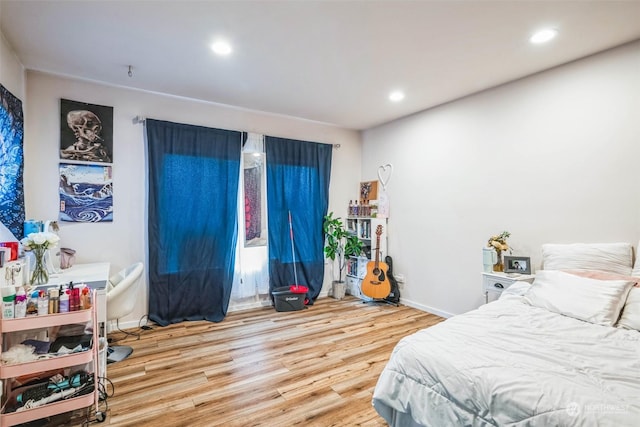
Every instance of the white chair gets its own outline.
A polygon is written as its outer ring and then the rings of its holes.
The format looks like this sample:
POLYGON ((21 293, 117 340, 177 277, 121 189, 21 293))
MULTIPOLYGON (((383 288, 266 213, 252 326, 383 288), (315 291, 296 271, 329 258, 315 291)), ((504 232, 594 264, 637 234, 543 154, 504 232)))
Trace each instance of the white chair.
MULTIPOLYGON (((116 320, 117 329, 120 330, 118 320, 132 312, 137 302, 137 297, 138 287, 141 282, 140 278, 144 269, 142 262, 137 262, 126 268, 110 278, 108 283, 106 296, 107 300, 107 320, 116 320)), ((129 356, 133 351, 132 347, 128 346, 109 346, 107 353, 107 362, 111 363, 123 360, 129 356)), ((131 335, 135 335, 123 331, 121 331, 131 335)))

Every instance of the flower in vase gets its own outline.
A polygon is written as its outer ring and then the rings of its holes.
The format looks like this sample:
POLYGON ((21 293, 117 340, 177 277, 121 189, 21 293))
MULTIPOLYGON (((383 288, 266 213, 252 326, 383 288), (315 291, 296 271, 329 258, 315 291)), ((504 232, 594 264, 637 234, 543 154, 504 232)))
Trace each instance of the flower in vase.
POLYGON ((48 232, 40 232, 36 233, 31 233, 20 241, 25 251, 35 250, 42 249, 47 249, 55 247, 58 243, 60 239, 58 235, 54 233, 48 232))
POLYGON ((503 231, 501 234, 492 236, 488 241, 488 247, 493 248, 499 253, 503 251, 509 250, 509 246, 506 240, 511 234, 507 231, 503 231))
POLYGON ((45 266, 44 260, 45 254, 47 249, 55 247, 59 241, 59 237, 57 234, 49 232, 40 232, 36 233, 31 233, 20 241, 25 251, 33 251, 35 258, 35 264, 31 278, 31 284, 42 284, 48 282, 48 273, 45 266))

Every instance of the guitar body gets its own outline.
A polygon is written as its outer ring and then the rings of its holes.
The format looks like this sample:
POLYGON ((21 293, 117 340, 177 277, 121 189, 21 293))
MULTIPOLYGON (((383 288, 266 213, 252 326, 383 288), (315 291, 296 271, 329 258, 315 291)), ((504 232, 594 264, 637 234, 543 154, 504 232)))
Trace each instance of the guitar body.
POLYGON ((371 261, 367 263, 367 272, 362 282, 361 287, 362 293, 367 296, 374 299, 384 299, 391 293, 391 285, 387 274, 388 268, 387 264, 383 262, 377 262, 371 261))

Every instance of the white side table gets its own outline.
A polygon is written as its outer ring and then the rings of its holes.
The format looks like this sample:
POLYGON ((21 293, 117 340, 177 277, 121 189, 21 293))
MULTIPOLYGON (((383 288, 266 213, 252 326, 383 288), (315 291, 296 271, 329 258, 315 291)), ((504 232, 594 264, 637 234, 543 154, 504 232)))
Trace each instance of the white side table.
POLYGON ((485 296, 485 303, 488 303, 488 298, 489 292, 497 293, 499 295, 510 286, 517 281, 524 281, 529 283, 533 282, 535 275, 528 275, 513 273, 491 272, 492 273, 482 272, 482 286, 485 296))

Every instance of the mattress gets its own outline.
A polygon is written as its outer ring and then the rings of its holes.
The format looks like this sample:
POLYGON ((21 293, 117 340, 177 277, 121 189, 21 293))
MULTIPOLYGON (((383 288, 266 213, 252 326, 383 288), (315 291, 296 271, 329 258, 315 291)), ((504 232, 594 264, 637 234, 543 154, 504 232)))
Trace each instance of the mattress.
POLYGON ((418 332, 401 340, 394 349, 387 365, 381 374, 374 391, 373 404, 377 412, 392 426, 480 426, 489 425, 512 426, 613 426, 638 425, 640 418, 640 332, 592 324, 525 304, 518 297, 502 299, 418 332))

